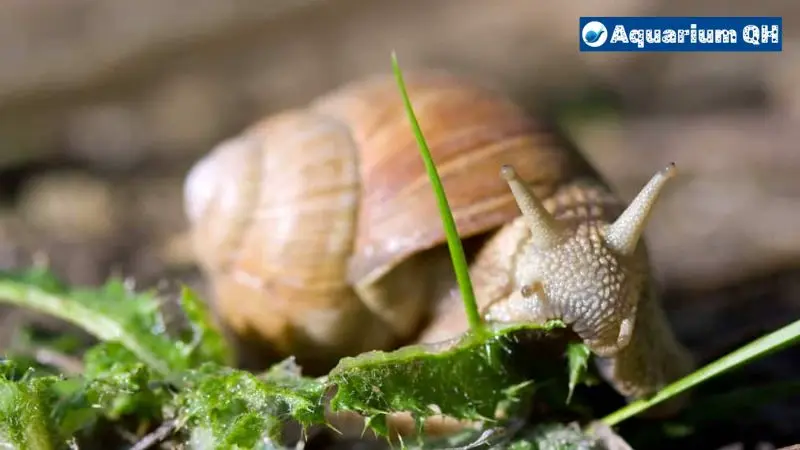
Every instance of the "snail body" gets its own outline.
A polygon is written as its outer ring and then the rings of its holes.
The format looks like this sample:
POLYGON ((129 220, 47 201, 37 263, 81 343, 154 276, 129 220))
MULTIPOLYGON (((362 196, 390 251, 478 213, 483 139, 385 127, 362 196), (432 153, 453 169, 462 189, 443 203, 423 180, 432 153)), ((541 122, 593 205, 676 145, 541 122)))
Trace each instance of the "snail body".
MULTIPOLYGON (((577 334, 595 355, 600 375, 620 393, 631 400, 651 395, 662 387, 688 373, 693 367, 691 356, 676 339, 661 307, 654 280, 650 271, 646 246, 639 241, 650 211, 661 189, 675 171, 673 163, 652 178, 628 207, 611 192, 605 182, 593 177, 578 177, 563 185, 542 203, 510 165, 501 170, 517 200, 523 215, 498 231, 479 252, 470 271, 480 311, 485 320, 503 323, 542 323, 555 319, 563 321, 577 334)), ((427 328, 422 337, 423 341, 434 342, 454 338, 453 332, 466 318, 459 297, 451 296, 443 301, 438 317, 443 318, 427 328)), ((684 397, 655 409, 651 415, 669 414, 685 402, 684 397)))
MULTIPOLYGON (((434 197, 392 77, 375 77, 350 84, 314 101, 310 106, 273 115, 217 146, 191 169, 185 184, 186 209, 199 265, 209 280, 217 313, 240 341, 266 342, 278 356, 294 355, 304 368, 326 366, 344 356, 375 349, 386 349, 408 342, 436 342, 457 336, 468 330, 434 197)), ((597 356, 601 375, 625 397, 635 398, 647 395, 689 370, 692 361, 674 337, 662 311, 649 269, 646 247, 639 240, 650 210, 672 169, 658 172, 627 209, 596 172, 568 142, 499 93, 444 73, 407 73, 407 89, 437 167, 462 239, 476 239, 470 272, 483 318, 499 322, 543 322, 549 319, 563 319, 597 356)))

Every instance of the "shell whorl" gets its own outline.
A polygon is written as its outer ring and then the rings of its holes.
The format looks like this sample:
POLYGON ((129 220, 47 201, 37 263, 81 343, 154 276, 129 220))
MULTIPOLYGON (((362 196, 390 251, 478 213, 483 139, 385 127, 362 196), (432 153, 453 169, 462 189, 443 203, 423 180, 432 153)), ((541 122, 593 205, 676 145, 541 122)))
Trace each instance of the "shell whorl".
POLYGON ((226 324, 241 336, 252 336, 253 341, 266 341, 280 354, 297 354, 299 360, 313 366, 318 359, 335 358, 342 347, 361 352, 389 342, 390 330, 381 330, 379 321, 370 321, 368 311, 347 282, 346 267, 353 248, 360 187, 356 151, 348 129, 336 120, 306 111, 290 111, 270 117, 251 127, 238 137, 222 143, 193 167, 186 179, 186 214, 192 226, 192 236, 197 259, 209 276, 217 311, 224 317, 226 324))
MULTIPOLYGON (((191 224, 197 259, 211 281, 215 306, 225 322, 239 334, 270 343, 285 355, 329 354, 332 359, 370 349, 386 349, 400 340, 412 339, 452 277, 437 206, 395 83, 392 76, 379 76, 341 87, 303 108, 272 115, 216 147, 191 170, 186 181, 186 214, 191 224)), ((507 184, 496 175, 502 163, 514 163, 522 179, 548 194, 576 172, 575 155, 562 149, 552 133, 502 94, 455 76, 434 72, 407 73, 407 90, 426 135, 460 233, 465 238, 495 231, 519 214, 507 184)))

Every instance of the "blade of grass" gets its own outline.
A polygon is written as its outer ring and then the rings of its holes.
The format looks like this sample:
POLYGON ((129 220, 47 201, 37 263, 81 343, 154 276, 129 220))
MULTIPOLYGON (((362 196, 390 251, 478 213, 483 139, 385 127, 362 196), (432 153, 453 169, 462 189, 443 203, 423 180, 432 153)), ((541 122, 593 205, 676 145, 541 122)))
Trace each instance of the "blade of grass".
POLYGON ((681 379, 667 386, 655 395, 649 399, 633 402, 603 418, 602 421, 609 426, 614 426, 631 417, 642 412, 655 405, 687 390, 722 373, 791 344, 800 337, 800 319, 776 331, 757 339, 738 349, 701 368, 681 379))
POLYGON ((416 138, 421 155, 429 178, 433 186, 441 217, 445 230, 448 246, 457 280, 471 330, 476 333, 483 333, 484 329, 478 310, 463 248, 443 187, 426 142, 408 96, 403 78, 395 52, 391 52, 393 70, 404 104, 407 115, 416 138))

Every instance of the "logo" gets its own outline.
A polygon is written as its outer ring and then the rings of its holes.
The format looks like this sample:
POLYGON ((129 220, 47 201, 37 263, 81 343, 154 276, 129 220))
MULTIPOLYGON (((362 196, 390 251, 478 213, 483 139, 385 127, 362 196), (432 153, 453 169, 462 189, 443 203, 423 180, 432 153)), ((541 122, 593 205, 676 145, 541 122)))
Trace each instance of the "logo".
POLYGON ((578 23, 578 43, 580 52, 777 52, 781 52, 783 37, 782 17, 725 17, 721 16, 687 17, 652 17, 580 17, 578 23))
POLYGON ((589 46, 595 48, 602 46, 608 40, 608 31, 603 23, 596 21, 591 21, 584 26, 581 32, 582 38, 584 43, 589 46))

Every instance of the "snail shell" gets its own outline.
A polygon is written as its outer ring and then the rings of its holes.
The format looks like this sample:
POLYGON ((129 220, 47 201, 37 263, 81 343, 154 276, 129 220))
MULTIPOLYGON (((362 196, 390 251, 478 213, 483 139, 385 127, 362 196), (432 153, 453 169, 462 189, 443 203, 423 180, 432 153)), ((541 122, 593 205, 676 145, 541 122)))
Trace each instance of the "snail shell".
MULTIPOLYGON (((295 355, 304 367, 329 365, 340 357, 372 349, 385 349, 412 338, 425 322, 435 298, 455 286, 438 209, 396 87, 391 77, 377 77, 342 87, 306 107, 270 116, 212 150, 192 168, 185 182, 185 203, 198 261, 211 283, 216 310, 241 342, 267 342, 277 355, 295 355)), ((574 156, 561 150, 551 135, 508 100, 494 92, 444 73, 427 72, 407 75, 407 87, 433 155, 461 235, 465 238, 495 230, 519 214, 507 184, 496 175, 498 166, 511 163, 546 196, 573 170, 574 156)))

